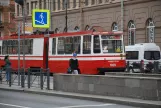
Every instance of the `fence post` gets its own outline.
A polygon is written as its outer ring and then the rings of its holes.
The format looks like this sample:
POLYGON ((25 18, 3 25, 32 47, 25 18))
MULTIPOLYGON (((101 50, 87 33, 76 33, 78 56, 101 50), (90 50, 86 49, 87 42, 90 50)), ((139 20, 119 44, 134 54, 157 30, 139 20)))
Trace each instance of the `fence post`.
POLYGON ((24 83, 24 79, 25 69, 22 69, 21 72, 21 87, 24 88, 25 87, 24 83))
POLYGON ((40 87, 42 91, 43 88, 43 69, 40 69, 40 87))
POLYGON ((50 73, 49 69, 46 69, 47 73, 47 90, 50 90, 50 73))
POLYGON ((12 76, 11 73, 12 75, 11 68, 7 68, 8 76, 6 76, 10 78, 8 79, 9 81, 9 87, 11 87, 12 80, 12 76))
POLYGON ((158 61, 154 61, 154 73, 158 73, 159 71, 159 62, 158 61))
POLYGON ((140 69, 141 73, 144 73, 144 63, 141 59, 140 64, 140 69))
POLYGON ((28 88, 30 88, 30 67, 28 70, 28 88))

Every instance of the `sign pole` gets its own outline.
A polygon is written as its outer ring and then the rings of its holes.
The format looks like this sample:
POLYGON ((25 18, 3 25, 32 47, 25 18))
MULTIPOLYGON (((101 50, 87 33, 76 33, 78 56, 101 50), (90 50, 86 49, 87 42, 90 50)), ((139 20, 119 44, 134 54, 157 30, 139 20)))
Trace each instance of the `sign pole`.
POLYGON ((18 86, 20 86, 20 21, 18 24, 18 86))

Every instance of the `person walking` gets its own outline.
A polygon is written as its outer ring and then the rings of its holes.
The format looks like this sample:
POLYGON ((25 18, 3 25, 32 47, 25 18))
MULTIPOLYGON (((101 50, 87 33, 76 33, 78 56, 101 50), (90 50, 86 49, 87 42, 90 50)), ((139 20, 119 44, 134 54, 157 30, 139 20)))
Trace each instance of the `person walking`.
POLYGON ((9 79, 9 76, 11 67, 11 63, 9 59, 9 58, 8 54, 7 57, 6 55, 4 59, 5 63, 6 75, 6 80, 8 83, 9 79))
POLYGON ((69 60, 69 65, 73 74, 78 74, 78 69, 79 65, 77 57, 77 55, 74 51, 73 56, 74 57, 69 60))

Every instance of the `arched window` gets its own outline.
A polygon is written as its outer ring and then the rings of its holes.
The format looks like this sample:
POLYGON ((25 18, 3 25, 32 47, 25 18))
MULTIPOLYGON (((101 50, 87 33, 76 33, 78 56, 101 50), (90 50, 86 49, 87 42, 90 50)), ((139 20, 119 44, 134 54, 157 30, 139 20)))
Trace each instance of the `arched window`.
POLYGON ((65 26, 64 31, 65 32, 67 32, 67 28, 65 26))
POLYGON ((147 33, 146 31, 147 35, 148 42, 152 43, 155 42, 155 26, 153 21, 150 17, 146 22, 146 29, 147 33))
POLYGON ((73 29, 76 31, 80 31, 79 27, 77 26, 73 29))
POLYGON ((55 30, 55 33, 59 33, 59 29, 57 27, 55 30))
POLYGON ((135 28, 136 30, 135 26, 134 21, 130 20, 132 21, 129 21, 128 26, 128 44, 130 45, 134 45, 135 43, 135 37, 136 39, 135 34, 135 28))
POLYGON ((86 31, 90 30, 90 29, 89 25, 86 25, 85 29, 86 31))
POLYGON ((118 26, 116 22, 115 21, 112 25, 112 31, 118 31, 118 26))

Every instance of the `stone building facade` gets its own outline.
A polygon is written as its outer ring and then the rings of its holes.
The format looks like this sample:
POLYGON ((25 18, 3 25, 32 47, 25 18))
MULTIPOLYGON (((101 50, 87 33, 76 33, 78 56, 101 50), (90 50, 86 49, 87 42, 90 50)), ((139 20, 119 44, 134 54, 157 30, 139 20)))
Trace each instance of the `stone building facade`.
MULTIPOLYGON (((79 31, 88 30, 92 29, 97 31, 102 30, 111 31, 116 30, 120 30, 122 26, 123 27, 124 35, 124 39, 125 45, 131 45, 137 43, 154 42, 158 44, 161 48, 161 0, 67 0, 67 23, 67 30, 70 31, 79 31), (123 8, 121 8, 121 1, 123 4, 123 8), (121 26, 121 22, 123 22, 123 25, 121 26)), ((26 22, 30 22, 31 24, 31 10, 35 8, 43 9, 47 9, 51 10, 51 25, 50 30, 55 32, 54 33, 62 32, 66 31, 66 26, 65 22, 66 22, 65 18, 66 10, 64 3, 64 0, 26 0, 26 9, 27 9, 26 13, 27 17, 26 18, 26 22)), ((22 14, 21 7, 17 4, 15 5, 16 15, 17 21, 22 21, 22 14)), ((44 30, 42 29, 34 28, 36 29, 34 30, 44 30)))
POLYGON ((6 36, 11 35, 11 34, 16 32, 16 29, 14 21, 15 4, 14 0, 0 0, 0 37, 2 36, 6 36))

